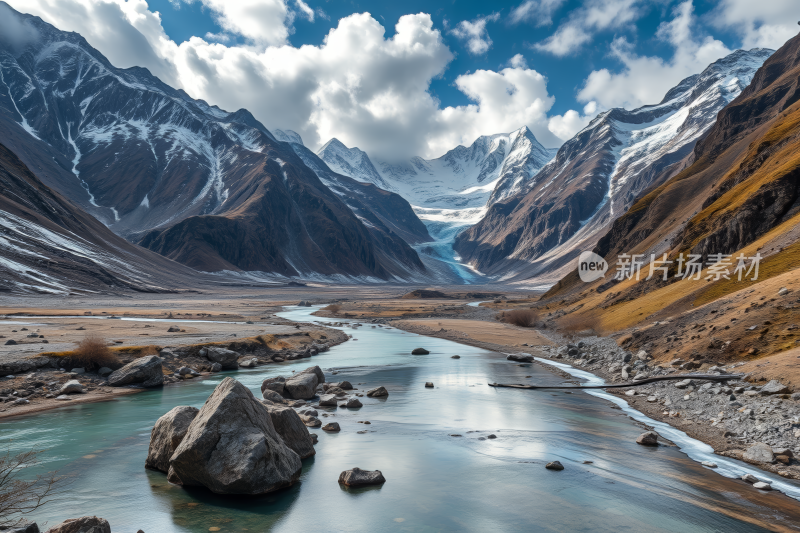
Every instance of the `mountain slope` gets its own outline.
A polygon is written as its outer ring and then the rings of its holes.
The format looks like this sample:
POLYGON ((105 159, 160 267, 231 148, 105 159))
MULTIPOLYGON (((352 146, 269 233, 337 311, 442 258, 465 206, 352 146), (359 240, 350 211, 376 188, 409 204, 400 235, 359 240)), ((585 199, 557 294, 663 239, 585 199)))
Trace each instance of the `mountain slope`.
POLYGON ((291 275, 302 273, 338 274, 385 279, 413 275, 423 268, 414 250, 401 240, 388 240, 370 231, 336 194, 330 191, 292 150, 289 144, 278 139, 245 110, 229 113, 171 88, 142 68, 116 69, 79 35, 60 31, 33 16, 14 15, 36 30, 38 37, 21 48, 0 47, 0 136, 43 181, 106 223, 114 232, 144 244, 177 261, 205 270, 256 270, 291 275))
POLYGON ((160 292, 188 286, 190 279, 198 280, 198 273, 151 252, 131 244, 116 235, 99 222, 44 185, 8 148, 0 144, 0 273, 0 291, 63 294, 76 290, 95 292, 117 291, 160 292))
POLYGON ((640 195, 650 188, 658 185, 685 166, 695 144, 714 124, 718 112, 747 86, 756 71, 772 52, 763 48, 747 51, 738 51, 712 64, 700 74, 689 77, 667 93, 661 103, 633 110, 613 109, 596 117, 591 124, 562 146, 555 158, 529 182, 529 191, 493 205, 481 221, 458 237, 454 247, 465 260, 482 270, 508 278, 536 276, 543 281, 560 277, 559 269, 568 265, 581 251, 593 248, 615 219, 627 210, 640 195))
POLYGON ((665 336, 664 328, 678 332, 670 334, 692 342, 683 350, 718 352, 727 357, 764 355, 794 347, 795 295, 780 288, 796 285, 800 259, 800 36, 793 38, 764 63, 746 89, 722 111, 710 132, 693 150, 694 163, 635 203, 599 242, 595 251, 606 257, 614 272, 619 254, 644 254, 646 273, 651 254, 660 258, 664 253, 671 262, 666 281, 660 275, 648 280, 614 280, 609 276, 590 284, 582 283, 574 272, 566 276, 545 295, 543 302, 563 302, 563 308, 573 310, 563 320, 588 325, 599 331, 617 331, 624 328, 647 327, 630 341, 635 349, 648 343, 665 354, 671 345, 652 341, 665 336), (699 336, 694 330, 687 340, 684 332, 709 313, 725 313, 730 343, 715 342, 713 329, 699 336), (678 257, 690 253, 699 255, 704 268, 698 280, 677 276, 678 257), (754 270, 740 279, 734 270, 742 253, 748 270, 753 264, 753 257, 760 256, 757 278, 754 270), (711 267, 728 272, 727 277, 709 277, 711 267), (771 327, 756 330, 751 324, 765 324, 771 327))

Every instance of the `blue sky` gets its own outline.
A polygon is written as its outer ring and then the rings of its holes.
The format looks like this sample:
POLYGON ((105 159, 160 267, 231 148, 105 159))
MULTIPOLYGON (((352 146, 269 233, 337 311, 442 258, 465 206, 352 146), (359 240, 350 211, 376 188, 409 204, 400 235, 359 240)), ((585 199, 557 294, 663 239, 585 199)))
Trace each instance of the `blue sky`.
POLYGON ((513 2, 275 0, 8 0, 13 8, 39 16, 63 30, 77 31, 119 67, 144 66, 173 86, 228 110, 247 108, 269 128, 294 129, 313 150, 334 136, 381 159, 400 159, 414 155, 434 157, 459 144, 469 144, 478 136, 528 127, 546 147, 559 146, 605 109, 657 103, 672 86, 738 48, 778 47, 797 33, 800 3, 794 0, 517 0, 513 2))

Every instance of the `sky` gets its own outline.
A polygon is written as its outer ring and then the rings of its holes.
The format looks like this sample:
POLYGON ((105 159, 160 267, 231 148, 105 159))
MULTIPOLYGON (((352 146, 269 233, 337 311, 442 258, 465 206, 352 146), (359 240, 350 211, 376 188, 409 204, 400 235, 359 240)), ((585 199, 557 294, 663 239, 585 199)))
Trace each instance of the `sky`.
POLYGON ((778 48, 799 31, 800 3, 796 0, 521 0, 506 2, 439 0, 392 2, 355 0, 6 0, 15 9, 38 16, 62 30, 77 31, 118 67, 143 66, 174 87, 229 111, 246 108, 268 128, 290 129, 299 133, 308 147, 316 149, 333 137, 383 160, 399 160, 413 156, 438 157, 459 144, 469 145, 480 135, 505 133, 527 126, 545 147, 557 147, 587 125, 599 112, 615 107, 633 108, 658 103, 669 89, 737 48, 778 48))

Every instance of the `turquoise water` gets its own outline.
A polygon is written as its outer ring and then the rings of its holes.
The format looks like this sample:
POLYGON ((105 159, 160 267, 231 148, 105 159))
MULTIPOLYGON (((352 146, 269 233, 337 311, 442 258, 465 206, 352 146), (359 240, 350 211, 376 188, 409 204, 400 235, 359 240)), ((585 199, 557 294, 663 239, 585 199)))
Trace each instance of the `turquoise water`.
MULTIPOLYGON (((779 493, 762 494, 741 482, 728 479, 698 465, 675 447, 647 448, 634 444, 642 429, 612 403, 588 394, 489 388, 487 382, 543 382, 558 383, 563 380, 536 365, 517 365, 497 354, 443 340, 366 325, 356 330, 345 328, 355 339, 312 359, 223 374, 205 381, 171 386, 102 403, 77 405, 0 423, 0 441, 15 450, 43 447, 48 467, 75 476, 66 499, 52 503, 34 517, 39 523, 90 514, 108 518, 115 533, 204 532, 215 526, 222 531, 644 531, 765 531, 758 523, 800 529, 800 505, 779 493), (361 398, 365 406, 358 410, 330 409, 324 421, 337 420, 343 429, 338 435, 320 431, 316 457, 305 461, 300 485, 263 497, 219 497, 200 489, 185 489, 168 484, 165 475, 143 469, 150 430, 156 419, 176 405, 201 406, 219 380, 231 374, 257 393, 263 378, 305 368, 311 364, 339 371, 330 381, 349 380, 361 390, 383 384, 391 392, 387 399, 361 398), (340 471, 354 467, 382 470, 387 480, 382 487, 347 491, 336 482, 340 471), (545 462, 560 460, 566 469, 558 473, 544 469, 545 462), (421 345, 432 351, 428 356, 410 356, 410 350, 421 345), (478 440, 491 432, 499 437, 494 440, 478 440), (437 388, 425 389, 424 382, 433 381, 437 388)), ((300 308, 280 315, 306 321, 313 308, 300 308)))

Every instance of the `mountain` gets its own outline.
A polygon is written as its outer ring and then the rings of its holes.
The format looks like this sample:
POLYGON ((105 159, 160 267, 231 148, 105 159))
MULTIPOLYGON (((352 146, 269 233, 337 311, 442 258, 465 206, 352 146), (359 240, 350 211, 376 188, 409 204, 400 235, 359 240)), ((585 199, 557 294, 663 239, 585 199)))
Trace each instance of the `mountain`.
POLYGON ((535 277, 542 282, 556 281, 581 251, 592 249, 615 220, 629 209, 636 199, 648 190, 661 184, 690 163, 694 146, 714 124, 718 113, 747 87, 756 71, 773 52, 764 48, 747 51, 737 51, 707 67, 702 73, 687 78, 670 90, 659 104, 641 107, 632 111, 616 108, 602 113, 558 150, 556 157, 528 181, 523 192, 492 205, 481 221, 458 236, 454 247, 464 260, 482 271, 508 279, 535 277))
POLYGON ((554 317, 577 330, 590 329, 600 332, 630 330, 632 335, 620 340, 630 350, 644 349, 663 361, 685 356, 721 360, 761 358, 797 347, 791 330, 795 329, 800 261, 800 36, 795 36, 770 57, 754 75, 750 84, 720 112, 714 125, 695 146, 688 166, 635 202, 600 239, 594 251, 608 260, 610 274, 592 283, 583 283, 574 270, 560 280, 540 301, 554 317), (651 256, 662 259, 666 253, 667 280, 659 273, 651 279, 614 279, 621 254, 641 254, 644 258, 643 273, 648 273, 651 256), (679 275, 679 256, 697 255, 704 269, 696 279, 679 275), (745 259, 741 278, 735 272, 741 254, 745 259))
POLYGON ((202 275, 154 253, 129 243, 112 232, 101 223, 43 184, 13 152, 0 143, 0 273, 0 291, 51 294, 68 294, 75 290, 90 292, 128 291, 145 292, 162 292, 189 287, 189 280, 204 280, 202 275))
POLYGON ((206 271, 237 270, 270 272, 290 276, 300 274, 343 275, 374 279, 415 276, 425 270, 415 251, 400 238, 369 229, 306 165, 285 140, 294 140, 283 131, 279 140, 245 109, 229 113, 168 86, 142 68, 117 69, 79 35, 60 31, 38 18, 17 13, 6 6, 7 11, 36 36, 13 46, 0 40, 0 138, 31 168, 43 182, 98 218, 116 233, 193 268, 206 271))
POLYGON ((480 137, 468 147, 458 146, 439 158, 428 160, 418 157, 399 162, 372 161, 366 153, 357 148, 348 148, 336 139, 332 139, 316 153, 333 171, 397 193, 410 202, 419 218, 423 220, 435 242, 417 249, 422 253, 449 264, 457 275, 466 280, 478 279, 478 275, 462 264, 452 249, 452 242, 458 232, 480 220, 489 205, 515 194, 524 189, 529 179, 553 157, 555 150, 543 148, 526 126, 514 132, 480 137))

